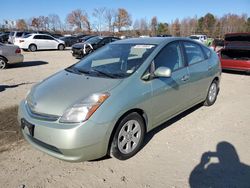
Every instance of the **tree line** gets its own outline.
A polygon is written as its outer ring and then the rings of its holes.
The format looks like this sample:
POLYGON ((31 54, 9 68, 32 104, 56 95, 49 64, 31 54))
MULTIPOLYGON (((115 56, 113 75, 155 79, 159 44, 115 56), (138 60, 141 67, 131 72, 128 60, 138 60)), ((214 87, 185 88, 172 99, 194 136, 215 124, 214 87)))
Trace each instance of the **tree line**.
POLYGON ((210 13, 198 18, 197 16, 180 19, 176 19, 170 23, 164 22, 159 22, 157 16, 155 16, 150 19, 144 18, 132 20, 131 14, 125 8, 112 9, 104 7, 96 8, 92 11, 91 18, 85 10, 79 9, 74 10, 68 14, 64 22, 61 21, 60 17, 56 14, 51 14, 47 16, 43 16, 33 17, 27 20, 21 19, 16 20, 15 29, 22 30, 43 30, 64 33, 74 33, 83 32, 88 34, 92 33, 103 34, 130 35, 134 36, 147 35, 153 36, 158 35, 164 35, 166 34, 176 36, 188 36, 194 34, 205 34, 210 37, 217 38, 223 38, 225 33, 238 32, 250 32, 250 18, 245 14, 239 15, 230 13, 221 17, 217 17, 210 13))

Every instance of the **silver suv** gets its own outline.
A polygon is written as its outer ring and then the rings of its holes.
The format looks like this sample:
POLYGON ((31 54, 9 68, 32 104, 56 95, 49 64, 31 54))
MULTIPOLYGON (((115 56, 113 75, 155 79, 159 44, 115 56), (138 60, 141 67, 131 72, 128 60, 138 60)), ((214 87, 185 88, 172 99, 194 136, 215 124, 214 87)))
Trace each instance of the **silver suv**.
POLYGON ((17 31, 12 31, 14 32, 10 32, 9 36, 8 43, 14 44, 15 40, 17 39, 15 38, 20 38, 26 36, 24 35, 31 34, 29 32, 17 31))

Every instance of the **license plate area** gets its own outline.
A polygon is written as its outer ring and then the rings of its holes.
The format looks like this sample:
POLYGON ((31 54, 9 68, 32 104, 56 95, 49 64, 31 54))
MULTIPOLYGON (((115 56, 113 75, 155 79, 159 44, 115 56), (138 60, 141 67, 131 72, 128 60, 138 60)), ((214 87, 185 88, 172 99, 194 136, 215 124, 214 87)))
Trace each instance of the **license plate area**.
POLYGON ((26 120, 22 118, 21 121, 21 127, 23 130, 26 126, 28 128, 29 132, 32 137, 34 136, 34 131, 35 125, 34 125, 30 123, 26 120))

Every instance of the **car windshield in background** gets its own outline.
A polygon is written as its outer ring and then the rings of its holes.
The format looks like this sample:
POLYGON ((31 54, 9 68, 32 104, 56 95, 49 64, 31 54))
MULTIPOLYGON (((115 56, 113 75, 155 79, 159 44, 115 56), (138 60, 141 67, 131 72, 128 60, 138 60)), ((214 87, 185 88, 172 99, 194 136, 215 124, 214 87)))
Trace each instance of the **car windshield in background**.
POLYGON ((92 44, 97 43, 104 38, 98 36, 96 37, 91 38, 86 41, 87 42, 92 44))
POLYGON ((199 37, 195 36, 191 36, 188 38, 195 39, 199 39, 199 37))
POLYGON ((23 38, 27 38, 31 36, 31 34, 28 34, 23 37, 23 38))
POLYGON ((156 45, 132 44, 110 44, 105 46, 99 50, 83 59, 77 64, 66 69, 71 72, 87 74, 91 76, 105 77, 114 78, 124 78, 129 76, 136 71, 139 67, 152 52, 155 49, 156 45))

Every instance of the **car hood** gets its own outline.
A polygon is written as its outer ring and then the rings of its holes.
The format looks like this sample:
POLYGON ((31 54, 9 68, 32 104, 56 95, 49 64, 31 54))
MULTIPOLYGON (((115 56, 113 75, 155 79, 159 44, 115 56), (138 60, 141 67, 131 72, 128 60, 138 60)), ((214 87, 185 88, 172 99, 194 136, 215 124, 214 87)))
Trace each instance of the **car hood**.
POLYGON ((82 43, 77 43, 73 45, 72 44, 72 48, 83 48, 84 46, 84 42, 80 42, 82 43))
POLYGON ((31 110, 32 111, 38 114, 44 114, 51 115, 62 116, 65 110, 69 107, 73 105, 77 102, 82 100, 94 93, 108 92, 119 84, 123 80, 117 79, 112 79, 96 77, 90 77, 86 75, 80 75, 68 72, 64 70, 50 77, 43 81, 39 84, 33 87, 28 97, 29 102, 27 103, 32 105, 32 107, 29 105, 31 110))

